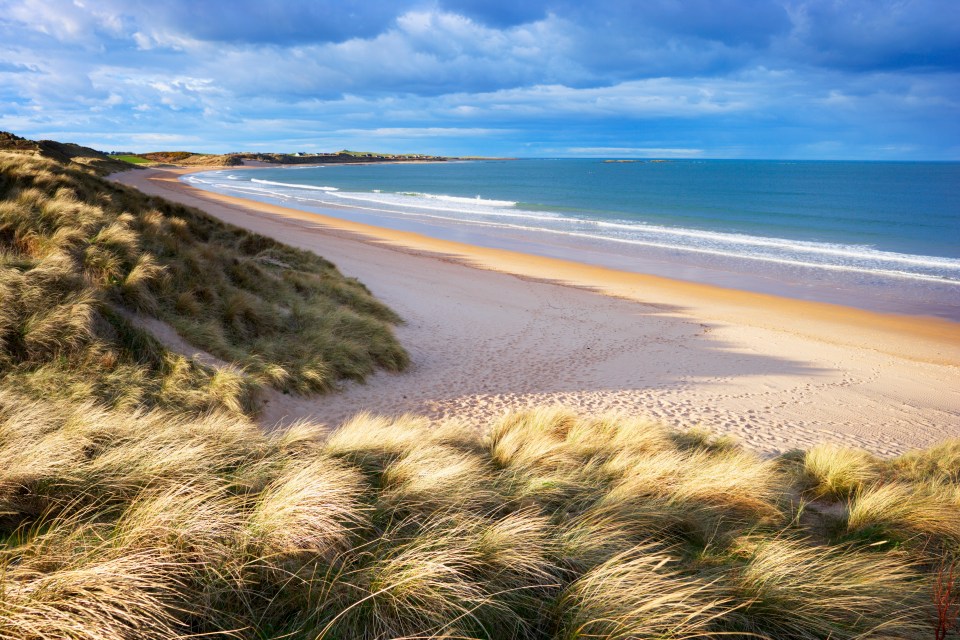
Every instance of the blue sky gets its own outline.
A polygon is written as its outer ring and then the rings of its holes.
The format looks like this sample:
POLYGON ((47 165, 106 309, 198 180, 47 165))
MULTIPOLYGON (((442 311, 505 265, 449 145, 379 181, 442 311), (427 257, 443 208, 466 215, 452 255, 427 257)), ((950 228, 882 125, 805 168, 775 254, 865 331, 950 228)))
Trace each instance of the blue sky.
POLYGON ((73 141, 108 150, 311 151, 349 149, 460 155, 850 159, 960 159, 960 0, 427 0, 143 0, 0 0, 0 128, 28 137, 73 141))

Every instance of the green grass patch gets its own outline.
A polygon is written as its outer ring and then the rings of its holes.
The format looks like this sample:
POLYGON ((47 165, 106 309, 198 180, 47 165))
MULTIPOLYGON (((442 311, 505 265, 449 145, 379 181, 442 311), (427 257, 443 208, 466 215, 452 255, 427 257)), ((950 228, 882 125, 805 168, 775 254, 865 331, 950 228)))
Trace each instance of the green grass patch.
POLYGON ((137 165, 144 164, 151 164, 153 161, 143 157, 136 155, 114 155, 109 157, 126 162, 137 165))

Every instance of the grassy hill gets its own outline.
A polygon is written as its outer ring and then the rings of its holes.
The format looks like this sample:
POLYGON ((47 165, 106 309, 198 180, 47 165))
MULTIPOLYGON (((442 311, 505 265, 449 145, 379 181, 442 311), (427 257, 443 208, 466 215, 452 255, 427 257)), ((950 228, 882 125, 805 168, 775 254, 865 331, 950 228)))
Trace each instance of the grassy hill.
POLYGON ((387 162, 446 161, 452 158, 419 154, 393 154, 344 150, 328 153, 293 153, 241 152, 221 154, 198 153, 186 151, 161 151, 138 154, 123 153, 119 154, 104 154, 92 149, 73 144, 50 141, 31 141, 0 130, 0 151, 27 152, 65 162, 72 162, 92 167, 99 175, 127 169, 131 165, 171 164, 182 166, 237 166, 249 161, 271 164, 341 164, 387 162))
POLYGON ((310 423, 266 434, 250 421, 256 393, 266 385, 303 393, 329 390, 341 379, 361 379, 377 367, 401 369, 408 358, 390 333, 395 315, 322 258, 216 221, 202 213, 101 180, 104 158, 81 154, 59 159, 16 139, 24 148, 0 154, 0 639, 328 638, 741 639, 947 638, 960 589, 950 572, 960 547, 960 441, 890 460, 827 446, 767 460, 703 431, 677 433, 647 422, 613 417, 581 417, 549 408, 503 418, 478 435, 452 421, 437 425, 412 417, 389 420, 362 414, 333 433, 310 423), (162 320, 195 345, 233 364, 219 369, 171 352, 142 327, 142 316, 162 320))
POLYGON ((196 210, 175 205, 105 181, 74 160, 59 163, 40 154, 0 153, 0 352, 6 377, 34 395, 97 399, 112 405, 207 406, 213 401, 230 406, 251 406, 251 396, 263 384, 303 393, 330 390, 341 379, 361 380, 377 366, 399 370, 408 358, 393 338, 389 325, 399 319, 373 298, 362 284, 339 274, 333 265, 319 257, 224 224, 196 210), (213 371, 162 350, 153 338, 129 320, 132 312, 165 320, 190 343, 237 366, 232 370, 213 371))
POLYGON ((415 154, 389 154, 368 152, 344 151, 330 153, 293 154, 279 153, 245 153, 207 154, 182 151, 163 151, 132 155, 128 154, 110 156, 111 159, 121 160, 134 164, 170 164, 182 166, 236 166, 248 161, 271 164, 338 164, 417 161, 444 161, 448 158, 415 154))
POLYGON ((37 156, 54 160, 60 163, 68 163, 76 166, 85 167, 93 173, 101 176, 110 173, 128 169, 129 165, 93 149, 70 143, 65 143, 49 140, 34 141, 22 138, 11 133, 0 131, 0 153, 4 151, 37 156))

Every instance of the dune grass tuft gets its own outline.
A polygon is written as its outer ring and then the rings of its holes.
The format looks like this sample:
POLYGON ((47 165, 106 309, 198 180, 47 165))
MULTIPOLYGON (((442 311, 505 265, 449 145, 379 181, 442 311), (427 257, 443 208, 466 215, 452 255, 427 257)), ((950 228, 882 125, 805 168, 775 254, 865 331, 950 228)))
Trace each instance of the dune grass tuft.
POLYGON ((87 640, 105 640, 109 638, 166 640, 182 636, 184 628, 179 619, 178 612, 170 606, 180 586, 175 579, 178 567, 149 552, 131 552, 112 558, 92 559, 85 562, 80 558, 59 568, 33 568, 9 563, 0 570, 0 639, 45 640, 51 638, 71 638, 87 640))
POLYGON ((960 483, 960 439, 954 438, 924 450, 909 452, 890 461, 888 465, 895 475, 909 481, 923 481, 938 484, 955 484, 960 483))
POLYGON ((848 532, 875 537, 888 537, 897 538, 921 536, 924 541, 941 540, 952 546, 960 544, 960 498, 954 490, 913 485, 902 482, 894 482, 872 487, 863 491, 852 500, 847 520, 848 532))
POLYGON ((922 584, 911 562, 896 553, 878 554, 859 552, 840 547, 835 549, 815 546, 804 540, 776 537, 767 539, 745 539, 737 552, 747 561, 733 575, 729 583, 733 596, 742 605, 725 621, 732 630, 774 638, 922 637, 924 629, 922 584))
POLYGON ((653 547, 638 547, 613 557, 589 571, 569 586, 561 597, 560 606, 565 612, 558 637, 567 640, 577 640, 591 638, 627 639, 638 638, 711 638, 712 625, 730 609, 713 584, 682 575, 675 570, 673 558, 653 547))
POLYGON ((293 462, 268 486, 261 491, 250 518, 250 532, 259 552, 269 557, 305 554, 317 555, 331 559, 349 548, 354 531, 363 522, 365 508, 360 499, 363 492, 361 477, 356 470, 341 465, 332 459, 321 457, 305 463, 293 462))
POLYGON ((838 499, 845 499, 878 477, 879 462, 869 454, 860 450, 844 448, 832 445, 818 445, 805 453, 802 471, 804 482, 809 491, 819 497, 830 497, 838 499))

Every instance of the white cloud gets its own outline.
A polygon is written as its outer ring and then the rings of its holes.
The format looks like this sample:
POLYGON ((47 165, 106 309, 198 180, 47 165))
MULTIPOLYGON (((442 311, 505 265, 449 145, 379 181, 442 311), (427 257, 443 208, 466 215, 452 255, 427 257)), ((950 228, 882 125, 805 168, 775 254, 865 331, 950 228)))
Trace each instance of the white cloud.
POLYGON ((438 127, 384 127, 373 129, 341 129, 336 131, 337 134, 362 135, 381 137, 413 138, 430 137, 461 137, 465 136, 472 137, 510 133, 514 130, 506 129, 479 128, 438 127))
POLYGON ((138 143, 149 143, 162 144, 181 143, 198 142, 200 138, 194 135, 171 134, 161 133, 135 133, 131 134, 126 134, 126 138, 138 143))
POLYGON ((450 110, 451 115, 462 114, 472 118, 481 113, 525 114, 529 116, 588 115, 599 117, 632 117, 637 118, 660 117, 693 117, 738 112, 755 109, 775 99, 770 84, 752 79, 724 79, 702 78, 686 79, 656 78, 588 88, 579 88, 562 85, 541 85, 470 95, 459 94, 446 98, 456 103, 450 110))

